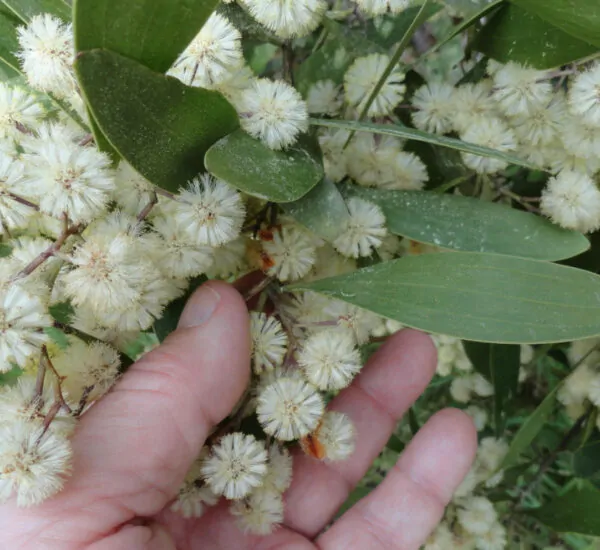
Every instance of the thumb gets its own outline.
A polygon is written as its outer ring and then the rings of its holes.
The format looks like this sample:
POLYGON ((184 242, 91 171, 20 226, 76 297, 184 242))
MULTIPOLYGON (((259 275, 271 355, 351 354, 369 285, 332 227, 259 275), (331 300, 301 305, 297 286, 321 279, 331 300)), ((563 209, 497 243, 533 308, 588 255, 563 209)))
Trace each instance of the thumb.
POLYGON ((128 525, 122 528, 119 532, 100 541, 90 546, 88 550, 177 550, 174 541, 164 528, 157 523, 152 523, 147 526, 140 526, 128 525))
POLYGON ((190 299, 181 317, 178 328, 164 343, 131 367, 111 392, 84 416, 74 441, 75 457, 75 479, 68 489, 83 488, 97 499, 116 501, 138 516, 155 514, 173 497, 211 429, 229 413, 247 385, 249 374, 250 343, 248 314, 244 300, 232 287, 224 283, 212 281, 203 285, 190 299))

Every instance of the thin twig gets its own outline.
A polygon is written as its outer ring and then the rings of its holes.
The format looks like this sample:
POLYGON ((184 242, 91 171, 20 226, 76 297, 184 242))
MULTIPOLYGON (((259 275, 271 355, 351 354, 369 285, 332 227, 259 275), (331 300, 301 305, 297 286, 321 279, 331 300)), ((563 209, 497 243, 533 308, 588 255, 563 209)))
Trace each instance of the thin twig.
POLYGON ((266 276, 266 277, 244 294, 243 296, 246 302, 250 300, 269 286, 269 284, 273 281, 273 277, 266 276))
POLYGON ((78 407, 74 414, 75 417, 80 417, 83 412, 87 404, 88 399, 95 386, 91 385, 84 388, 78 407))
POLYGON ((66 402, 62 390, 62 383, 64 379, 56 370, 48 353, 46 345, 42 346, 42 353, 46 361, 47 365, 51 370, 56 378, 57 383, 56 387, 57 399, 61 406, 63 408, 69 413, 73 412, 70 406, 66 402))
POLYGON ((146 218, 158 202, 157 192, 153 192, 149 202, 138 215, 137 218, 138 225, 142 223, 146 218))
POLYGON ((70 235, 71 236, 80 233, 83 229, 84 226, 80 224, 74 225, 69 227, 66 213, 63 217, 64 228, 57 240, 35 258, 23 269, 11 278, 11 283, 26 277, 32 273, 47 260, 58 252, 70 235))
POLYGON ((7 195, 13 200, 21 204, 31 208, 37 211, 39 211, 39 206, 13 193, 8 192, 7 195))
POLYGON ((176 195, 166 190, 159 187, 154 187, 154 192, 159 195, 166 197, 172 200, 177 200, 177 199, 176 195))

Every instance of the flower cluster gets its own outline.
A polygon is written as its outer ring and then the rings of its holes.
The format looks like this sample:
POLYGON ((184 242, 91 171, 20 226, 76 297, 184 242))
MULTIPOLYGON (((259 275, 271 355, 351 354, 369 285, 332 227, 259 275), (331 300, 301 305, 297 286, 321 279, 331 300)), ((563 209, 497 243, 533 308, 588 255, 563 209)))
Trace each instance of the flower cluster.
MULTIPOLYGON (((349 273, 370 262, 441 250, 433 246, 397 237, 381 206, 359 197, 344 198, 347 214, 327 240, 306 228, 276 204, 245 193, 210 173, 199 174, 172 193, 153 185, 124 160, 116 162, 98 148, 88 128, 90 120, 75 78, 72 27, 49 15, 38 15, 18 30, 19 58, 27 82, 0 83, 0 373, 17 372, 19 382, 0 390, 0 501, 15 497, 22 507, 39 503, 60 491, 73 466, 70 439, 78 418, 112 388, 136 354, 131 351, 161 318, 166 307, 194 287, 200 277, 255 281, 247 295, 252 339, 252 378, 243 398, 223 424, 217 426, 187 475, 171 508, 185 517, 198 517, 225 498, 242 531, 266 535, 283 521, 284 494, 292 480, 292 442, 314 460, 343 461, 352 454, 358 438, 350 417, 327 407, 330 400, 353 381, 361 369, 365 353, 402 326, 368 311, 312 292, 287 292, 282 285, 349 273), (67 107, 57 111, 54 100, 67 107)), ((274 151, 287 151, 309 130, 309 115, 381 122, 410 121, 416 128, 516 155, 551 173, 537 206, 521 203, 565 228, 588 232, 600 229, 600 194, 595 179, 600 168, 600 63, 560 73, 489 61, 485 76, 477 82, 429 81, 413 92, 406 64, 389 51, 367 52, 352 59, 338 76, 309 83, 303 95, 294 86, 288 59, 279 60, 283 66, 259 75, 247 64, 240 30, 218 9, 167 72, 186 85, 218 91, 235 107, 242 129, 274 151)), ((493 384, 475 370, 460 339, 437 334, 438 376, 447 381, 452 402, 466 405, 482 437, 475 466, 458 490, 444 521, 425 545, 426 550, 455 548, 500 549, 507 545, 507 533, 485 491, 500 484, 507 443, 486 433, 493 384)), ((429 182, 428 167, 400 138, 324 128, 317 135, 328 181, 388 190, 422 190, 429 182)), ((402 12, 408 0, 359 0, 341 3, 347 11, 333 10, 326 0, 237 0, 241 10, 284 44, 282 57, 296 46, 302 47, 326 17, 360 21, 402 12)), ((574 369, 557 394, 570 416, 578 419, 590 404, 600 406, 597 341, 573 343, 568 354, 574 369)), ((502 200, 515 199, 507 183, 507 160, 461 153, 467 177, 502 200)), ((522 345, 520 380, 528 380, 533 348, 522 345)))

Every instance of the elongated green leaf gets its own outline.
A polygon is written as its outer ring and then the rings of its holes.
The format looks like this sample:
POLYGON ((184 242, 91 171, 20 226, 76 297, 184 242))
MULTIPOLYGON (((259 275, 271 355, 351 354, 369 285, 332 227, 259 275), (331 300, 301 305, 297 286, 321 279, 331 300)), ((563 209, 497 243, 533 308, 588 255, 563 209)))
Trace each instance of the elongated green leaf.
POLYGON ((304 136, 293 146, 283 151, 273 151, 241 130, 239 130, 222 139, 208 150, 205 160, 206 166, 211 173, 248 194, 267 200, 280 203, 296 201, 308 193, 322 179, 324 174, 320 154, 311 138, 304 136))
POLYGON ((473 44, 473 48, 500 62, 514 61, 541 69, 553 68, 592 54, 596 51, 595 47, 577 37, 568 34, 534 14, 524 10, 517 5, 507 4, 500 8, 482 29, 473 44))
POLYGON ((494 0, 491 2, 486 4, 477 12, 467 18, 453 29, 448 36, 447 36, 424 54, 427 55, 436 52, 458 35, 466 30, 491 13, 499 8, 507 0, 494 0))
POLYGON ((10 17, 0 13, 0 59, 8 66, 14 70, 17 75, 20 71, 20 64, 15 54, 19 48, 15 23, 15 21, 10 17))
MULTIPOLYGON (((390 48, 400 40, 404 36, 419 12, 422 6, 413 6, 404 10, 397 15, 384 15, 373 19, 369 19, 366 24, 366 35, 369 40, 380 45, 386 49, 390 48)), ((424 7, 423 20, 427 20, 444 8, 443 6, 434 2, 430 2, 424 7)))
POLYGON ((339 229, 349 217, 348 209, 344 200, 336 185, 329 180, 325 178, 306 195, 299 200, 283 205, 284 211, 294 218, 300 223, 325 240, 332 241, 339 235, 339 229))
POLYGON ((81 86, 94 119, 114 149, 138 171, 157 186, 174 191, 202 171, 204 154, 215 142, 238 127, 237 114, 231 105, 217 92, 188 87, 177 80, 154 72, 134 61, 109 51, 96 50, 80 54, 75 65, 81 86))
POLYGON ((530 12, 534 13, 551 24, 563 30, 570 35, 600 47, 600 3, 594 0, 510 0, 515 4, 530 12))
POLYGON ((77 51, 82 51, 100 48, 109 49, 137 61, 158 72, 164 72, 169 69, 179 55, 197 34, 218 4, 218 0, 76 0, 74 7, 75 33, 75 43, 77 51))
POLYGON ((562 229, 541 217, 498 204, 461 196, 418 191, 397 191, 368 189, 354 185, 348 185, 341 190, 345 196, 356 196, 378 204, 386 215, 388 229, 393 233, 418 241, 436 245, 440 247, 464 251, 495 253, 534 259, 555 261, 575 256, 589 249, 589 242, 582 234, 562 229))
POLYGON ((71 10, 68 4, 63 0, 2 0, 3 4, 16 15, 19 19, 25 23, 29 22, 32 17, 39 14, 48 13, 57 17, 67 22, 71 20, 71 10))
POLYGON ((535 166, 513 155, 505 153, 488 148, 449 137, 432 134, 408 127, 396 125, 365 122, 338 120, 311 119, 311 125, 336 128, 354 131, 364 131, 378 134, 389 135, 410 140, 414 140, 454 149, 464 152, 487 157, 495 158, 513 164, 535 169, 540 169, 535 166))
POLYGON ((5 82, 20 76, 19 72, 11 66, 7 64, 0 58, 0 82, 5 82))
POLYGON ((504 427, 505 410, 509 399, 515 396, 517 389, 520 364, 520 346, 513 345, 493 344, 477 342, 464 342, 465 349, 476 371, 480 373, 490 381, 494 388, 494 413, 496 432, 499 436, 503 433, 504 427))
POLYGON ((377 82, 371 91, 359 115, 359 120, 363 120, 367 115, 371 106, 377 97, 390 75, 398 64, 403 53, 416 30, 431 16, 428 7, 431 3, 430 0, 424 0, 424 2, 415 14, 412 20, 401 36, 393 54, 391 56, 387 66, 381 74, 377 82))
POLYGON ((593 536, 600 536, 600 517, 597 512, 600 507, 600 490, 587 483, 583 483, 578 487, 573 487, 564 494, 552 498, 540 508, 529 512, 533 516, 546 525, 558 532, 570 532, 593 536))
POLYGON ((577 476, 584 478, 597 478, 600 471, 600 433, 597 429, 593 429, 589 438, 582 447, 576 450, 572 454, 572 460, 573 470, 577 476))
POLYGON ((474 253, 443 253, 408 257, 380 264, 348 274, 309 283, 298 283, 289 288, 300 290, 313 290, 348 302, 409 326, 435 333, 446 334, 469 340, 500 343, 541 343, 566 341, 600 335, 600 277, 584 271, 549 263, 497 255, 474 253))
POLYGON ((360 32, 328 20, 324 20, 328 33, 328 37, 322 47, 299 65, 295 73, 295 80, 298 90, 305 96, 312 84, 322 80, 331 80, 338 84, 342 85, 345 72, 357 57, 371 53, 382 52, 383 48, 379 45, 366 39, 360 32))
POLYGON ((539 433, 546 424, 554 409, 556 401, 556 397, 559 386, 556 386, 553 391, 548 394, 537 408, 526 420, 512 439, 509 450, 503 461, 501 468, 507 469, 517 465, 520 457, 529 447, 539 433))

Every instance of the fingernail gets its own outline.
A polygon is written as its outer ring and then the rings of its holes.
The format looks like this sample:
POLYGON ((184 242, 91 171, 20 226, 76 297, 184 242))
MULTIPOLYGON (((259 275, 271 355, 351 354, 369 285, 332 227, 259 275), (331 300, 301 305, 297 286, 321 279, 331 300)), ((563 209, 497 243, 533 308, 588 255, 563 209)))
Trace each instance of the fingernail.
POLYGON ((218 292, 209 285, 205 284, 194 294, 188 302, 181 316, 179 323, 179 328, 188 328, 198 326, 207 322, 211 317, 215 311, 219 303, 221 298, 218 292))

